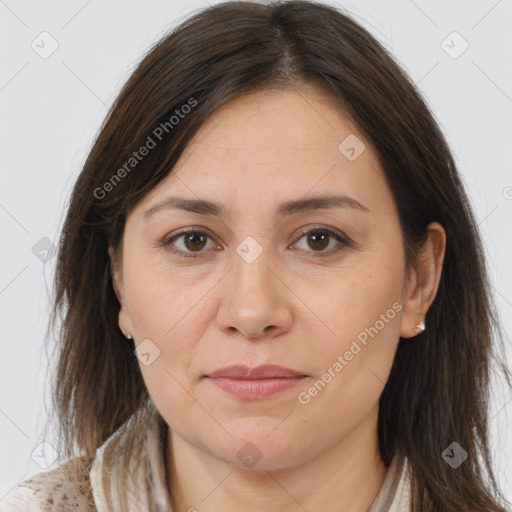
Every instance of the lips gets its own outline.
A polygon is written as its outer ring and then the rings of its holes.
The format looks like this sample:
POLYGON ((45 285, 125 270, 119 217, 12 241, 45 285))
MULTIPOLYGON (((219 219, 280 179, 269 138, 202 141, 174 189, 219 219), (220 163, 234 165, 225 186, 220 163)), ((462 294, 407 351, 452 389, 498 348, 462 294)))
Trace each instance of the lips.
POLYGON ((231 395, 243 400, 260 400, 271 396, 284 390, 292 388, 308 376, 301 372, 280 366, 267 364, 253 368, 243 365, 236 365, 223 368, 215 371, 205 377, 219 389, 231 395))
POLYGON ((281 378, 303 377, 308 376, 301 372, 293 370, 289 368, 271 364, 266 364, 253 368, 243 365, 235 365, 219 369, 210 374, 209 377, 224 377, 236 379, 250 380, 276 378, 281 378))

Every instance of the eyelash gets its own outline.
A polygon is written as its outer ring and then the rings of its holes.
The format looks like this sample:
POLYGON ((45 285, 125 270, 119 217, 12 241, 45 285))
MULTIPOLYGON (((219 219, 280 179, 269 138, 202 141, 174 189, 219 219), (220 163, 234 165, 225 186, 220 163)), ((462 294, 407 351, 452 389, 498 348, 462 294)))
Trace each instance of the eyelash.
MULTIPOLYGON (((301 232, 296 243, 306 235, 313 233, 322 233, 327 234, 339 242, 341 244, 336 248, 326 252, 322 251, 305 251, 308 252, 312 252, 313 257, 327 257, 337 253, 345 247, 348 247, 352 244, 338 233, 328 228, 314 228, 301 232)), ((200 235, 204 235, 211 239, 213 238, 203 231, 194 229, 187 229, 177 233, 163 241, 160 245, 165 247, 172 253, 180 257, 191 258, 199 257, 204 251, 198 251, 197 254, 188 253, 175 248, 171 245, 174 241, 183 236, 191 233, 195 233, 200 235)))

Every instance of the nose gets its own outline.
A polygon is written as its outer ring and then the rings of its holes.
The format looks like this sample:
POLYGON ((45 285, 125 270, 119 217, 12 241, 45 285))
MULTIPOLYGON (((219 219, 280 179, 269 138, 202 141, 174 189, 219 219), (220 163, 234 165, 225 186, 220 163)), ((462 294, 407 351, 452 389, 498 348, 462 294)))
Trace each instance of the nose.
POLYGON ((269 266, 268 260, 263 252, 256 260, 249 263, 240 257, 236 256, 232 269, 223 281, 222 292, 222 299, 217 314, 217 323, 219 328, 229 334, 238 332, 244 337, 254 341, 271 337, 276 337, 286 332, 291 328, 292 320, 290 297, 290 291, 279 272, 269 266))

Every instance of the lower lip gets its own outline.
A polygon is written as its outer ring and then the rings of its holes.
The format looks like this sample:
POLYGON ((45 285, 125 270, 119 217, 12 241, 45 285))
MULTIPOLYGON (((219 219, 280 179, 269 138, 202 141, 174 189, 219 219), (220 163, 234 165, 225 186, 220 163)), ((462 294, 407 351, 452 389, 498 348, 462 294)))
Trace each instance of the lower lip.
POLYGON ((221 389, 240 398, 248 400, 254 400, 263 399, 282 391, 293 387, 306 377, 302 376, 300 377, 281 377, 262 379, 237 379, 225 377, 207 377, 210 381, 221 389))

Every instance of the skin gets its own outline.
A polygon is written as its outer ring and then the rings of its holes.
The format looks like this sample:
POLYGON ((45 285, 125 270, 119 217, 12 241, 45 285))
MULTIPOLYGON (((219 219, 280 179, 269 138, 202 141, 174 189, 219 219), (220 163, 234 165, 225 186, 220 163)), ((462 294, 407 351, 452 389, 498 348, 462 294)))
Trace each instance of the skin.
POLYGON ((396 206, 370 142, 359 133, 338 102, 319 87, 305 83, 296 89, 260 91, 235 98, 214 113, 191 141, 172 173, 129 212, 118 261, 111 247, 116 292, 120 301, 119 328, 134 337, 135 346, 149 338, 161 352, 150 365, 140 364, 142 375, 155 405, 169 426, 166 468, 173 509, 177 511, 337 511, 353 512, 369 509, 387 473, 377 446, 378 400, 388 377, 399 339, 416 336, 415 328, 430 306, 437 292, 447 237, 441 225, 431 222, 427 243, 418 256, 418 269, 406 277, 403 243, 396 206), (202 376, 237 362, 253 366, 271 362, 297 370, 309 376, 295 387, 262 400, 246 401, 227 394, 202 376), (367 343, 308 404, 299 403, 298 394, 309 389, 348 350, 358 334, 371 326, 396 303, 402 307, 367 343), (276 207, 285 200, 344 193, 368 207, 369 213, 344 206, 295 214, 285 218, 276 215, 276 207), (229 216, 225 218, 173 209, 162 209, 145 220, 142 213, 169 195, 224 203, 229 216), (338 145, 351 133, 365 143, 365 149, 353 162, 340 152, 338 145), (183 235, 168 247, 160 244, 183 227, 205 231, 210 238, 189 243, 183 235), (323 243, 300 232, 304 229, 333 229, 352 241, 347 247, 331 236, 323 243), (248 236, 254 238, 263 252, 249 264, 235 250, 248 236), (262 456, 254 466, 248 468, 236 455, 250 441, 262 456), (170 252, 172 247, 197 257, 180 257, 170 252))

